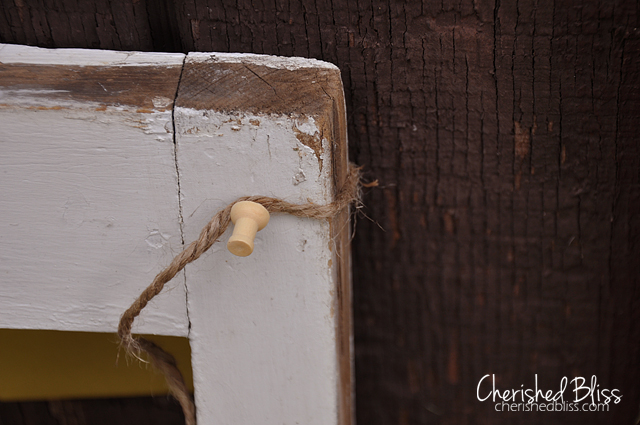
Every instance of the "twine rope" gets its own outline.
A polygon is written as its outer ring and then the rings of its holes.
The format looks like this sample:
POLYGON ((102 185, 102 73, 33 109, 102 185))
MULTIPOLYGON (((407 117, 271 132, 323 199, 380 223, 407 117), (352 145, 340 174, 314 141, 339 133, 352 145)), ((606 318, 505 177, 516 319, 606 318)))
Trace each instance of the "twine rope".
POLYGON ((285 213, 299 217, 319 219, 329 219, 334 217, 351 203, 359 201, 360 191, 360 168, 350 163, 349 171, 342 188, 338 192, 333 202, 326 205, 318 205, 313 203, 295 204, 276 198, 261 196, 240 197, 215 214, 209 222, 200 232, 199 237, 174 258, 170 264, 155 277, 153 281, 121 316, 118 328, 120 343, 127 354, 141 360, 141 354, 146 353, 151 364, 165 376, 170 392, 179 402, 184 413, 186 425, 196 425, 195 406, 173 356, 147 339, 132 336, 132 326, 135 319, 152 299, 161 292, 165 285, 171 280, 188 264, 196 260, 216 242, 227 229, 231 221, 230 212, 233 205, 241 201, 251 201, 261 204, 271 213, 285 213))

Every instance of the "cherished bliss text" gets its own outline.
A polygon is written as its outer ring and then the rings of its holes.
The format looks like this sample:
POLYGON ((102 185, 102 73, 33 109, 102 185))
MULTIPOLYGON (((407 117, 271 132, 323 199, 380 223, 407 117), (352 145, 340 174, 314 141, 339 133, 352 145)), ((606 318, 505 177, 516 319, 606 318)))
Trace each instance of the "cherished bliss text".
POLYGON ((480 379, 477 386, 477 397, 480 402, 490 401, 495 404, 495 411, 521 411, 525 412, 534 411, 580 411, 584 412, 609 411, 609 403, 619 404, 623 396, 618 389, 612 389, 600 388, 595 375, 591 377, 590 383, 583 377, 576 377, 570 380, 566 376, 561 379, 558 389, 543 390, 538 387, 538 378, 536 373, 534 388, 525 388, 523 383, 520 389, 507 389, 501 390, 496 388, 495 374, 487 374, 480 379))

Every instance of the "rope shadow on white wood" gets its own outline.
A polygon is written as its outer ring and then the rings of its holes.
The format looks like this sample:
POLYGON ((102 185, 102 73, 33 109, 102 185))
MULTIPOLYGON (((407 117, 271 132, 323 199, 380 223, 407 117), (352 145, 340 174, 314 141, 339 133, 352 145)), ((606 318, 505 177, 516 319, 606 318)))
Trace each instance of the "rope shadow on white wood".
POLYGON ((199 237, 174 258, 170 264, 155 277, 153 281, 121 316, 118 328, 120 343, 127 354, 141 360, 141 354, 146 352, 152 365, 164 375, 171 393, 181 405, 187 425, 196 425, 195 406, 174 358, 160 347, 141 337, 134 337, 131 332, 134 321, 151 299, 158 295, 169 281, 188 264, 196 260, 216 242, 227 229, 231 221, 231 209, 236 202, 251 201, 263 205, 269 213, 284 213, 304 218, 331 219, 352 203, 358 203, 360 199, 360 168, 351 163, 343 186, 338 192, 334 201, 326 205, 319 205, 312 203, 294 204, 276 198, 260 196, 251 196, 239 198, 214 215, 207 225, 201 231, 199 237))

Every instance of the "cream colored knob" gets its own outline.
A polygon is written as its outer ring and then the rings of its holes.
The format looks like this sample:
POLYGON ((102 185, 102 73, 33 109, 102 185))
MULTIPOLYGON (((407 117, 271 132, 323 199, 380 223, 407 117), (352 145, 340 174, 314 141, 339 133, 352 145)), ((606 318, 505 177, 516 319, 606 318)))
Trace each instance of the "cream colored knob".
POLYGON ((270 216, 268 211, 261 204, 249 201, 241 201, 233 205, 230 215, 231 219, 235 226, 231 237, 228 242, 227 247, 229 251, 235 255, 245 257, 252 253, 254 246, 254 240, 257 232, 263 229, 269 221, 270 216))

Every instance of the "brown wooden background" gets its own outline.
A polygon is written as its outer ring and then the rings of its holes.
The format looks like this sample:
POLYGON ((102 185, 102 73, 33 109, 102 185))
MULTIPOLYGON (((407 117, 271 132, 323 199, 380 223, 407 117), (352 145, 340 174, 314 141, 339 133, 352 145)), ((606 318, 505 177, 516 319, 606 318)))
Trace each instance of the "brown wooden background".
MULTIPOLYGON (((75 47, 126 50, 248 52, 318 58, 337 64, 342 72, 347 100, 351 160, 365 166, 369 179, 379 179, 380 187, 366 190, 365 212, 373 221, 360 217, 354 242, 354 302, 358 423, 366 425, 413 424, 635 424, 640 408, 640 168, 638 125, 640 114, 640 7, 638 1, 468 0, 449 1, 283 0, 3 0, 0 12, 0 41, 47 47, 75 47), (542 388, 557 390, 562 376, 597 376, 601 388, 618 388, 624 398, 607 413, 498 413, 475 398, 477 381, 486 373, 496 373, 499 389, 532 387, 535 373, 542 388)), ((0 423, 14 423, 2 416, 0 423)))

